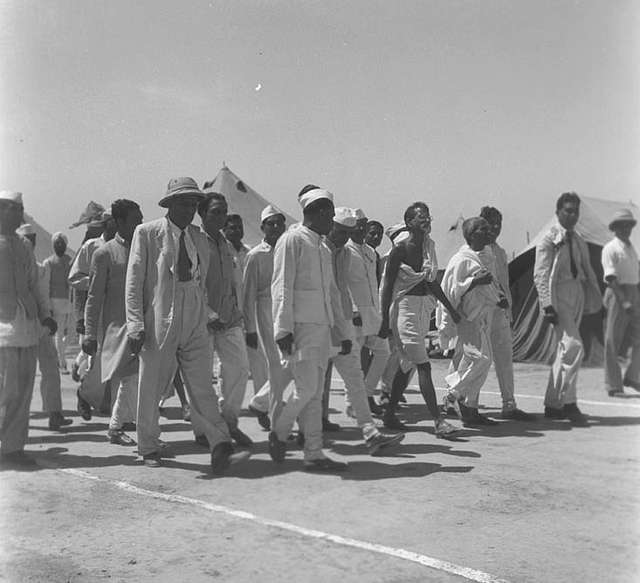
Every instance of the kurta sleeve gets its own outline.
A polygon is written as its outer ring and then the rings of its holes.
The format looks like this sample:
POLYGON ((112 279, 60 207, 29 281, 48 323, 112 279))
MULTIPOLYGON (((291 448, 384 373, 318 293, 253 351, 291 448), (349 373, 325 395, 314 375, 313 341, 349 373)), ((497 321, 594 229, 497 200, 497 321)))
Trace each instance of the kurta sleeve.
POLYGON ((93 256, 90 271, 90 281, 84 315, 85 321, 85 331, 87 338, 93 339, 97 339, 98 327, 104 301, 109 269, 109 254, 102 249, 98 249, 93 256))
POLYGON ((90 277, 90 270, 91 266, 89 260, 91 240, 84 243, 77 254, 70 268, 68 279, 69 283, 74 289, 85 292, 89 289, 90 277))
POLYGON ((146 275, 147 253, 147 245, 146 232, 139 227, 135 230, 131 245, 130 255, 127 270, 125 290, 127 329, 128 334, 133 334, 145 331, 144 318, 144 286, 146 275))
POLYGON ((46 318, 51 316, 50 306, 50 302, 49 298, 44 296, 39 281, 39 277, 38 268, 33 251, 29 242, 25 241, 24 244, 27 251, 27 275, 28 287, 32 292, 37 305, 38 315, 38 319, 41 323, 46 318))
POLYGON ((293 302, 294 298, 294 286, 297 268, 297 248, 295 239, 290 233, 286 233, 278 240, 274 253, 274 270, 272 278, 272 308, 274 328, 274 339, 278 340, 293 332, 294 328, 293 302))
POLYGON ((258 290, 259 264, 257 254, 249 254, 246 259, 243 277, 243 286, 242 309, 246 333, 254 333, 257 331, 256 318, 256 309, 258 290))

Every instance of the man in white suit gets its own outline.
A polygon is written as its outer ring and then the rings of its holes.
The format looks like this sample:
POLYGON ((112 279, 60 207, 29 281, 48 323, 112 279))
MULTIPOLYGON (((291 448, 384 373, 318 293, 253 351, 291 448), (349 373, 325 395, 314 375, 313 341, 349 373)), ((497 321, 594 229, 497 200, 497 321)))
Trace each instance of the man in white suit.
POLYGON ((198 204, 205 196, 192 178, 176 178, 169 182, 166 196, 158 204, 168 210, 166 217, 136 227, 132 242, 126 278, 126 306, 127 330, 131 352, 139 355, 140 362, 137 428, 138 450, 147 466, 156 467, 160 465, 160 433, 158 404, 161 396, 173 378, 179 364, 190 401, 192 422, 196 432, 206 435, 211 451, 211 465, 214 473, 221 473, 231 464, 249 457, 249 452, 234 453, 227 426, 219 412, 217 398, 211 384, 212 355, 206 326, 207 316, 205 283, 209 260, 209 250, 204 234, 191 224, 198 204))

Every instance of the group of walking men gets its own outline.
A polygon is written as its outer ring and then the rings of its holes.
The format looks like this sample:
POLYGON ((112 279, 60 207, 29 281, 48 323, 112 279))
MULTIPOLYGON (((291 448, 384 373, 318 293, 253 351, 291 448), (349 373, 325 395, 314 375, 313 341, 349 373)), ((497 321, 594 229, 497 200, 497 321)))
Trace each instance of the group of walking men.
MULTIPOLYGON (((483 207, 479 216, 463 221, 464 244, 450 260, 439 284, 436 246, 430 236, 432 219, 427 204, 418 201, 406 209, 403 223, 386 230, 394 245, 384 258, 377 253, 385 228, 358 209, 335 206, 331 192, 311 184, 297 195, 304 219, 286 229, 285 214, 269 204, 260 216, 264 240, 251 250, 242 244, 242 217, 229 215, 227 201, 209 182, 201 190, 191 178, 172 179, 159 203, 167 216, 145 223, 138 203, 120 198, 93 225, 103 233, 84 242, 72 265, 65 253, 67 239, 60 233, 53 236, 54 255, 38 267, 32 251, 34 233, 22 221, 22 194, 9 191, 0 192, 0 435, 3 462, 29 466, 33 461, 24 451, 37 359, 42 373, 41 391, 51 430, 72 422, 61 414, 60 373, 65 373, 64 336, 70 326, 69 284, 75 288, 82 350, 72 365, 72 374, 82 379, 77 404, 84 419, 91 419, 92 408, 109 411, 109 441, 136 448, 145 465, 156 468, 170 452, 160 437, 161 402, 177 390, 197 442, 208 447, 214 475, 250 457, 251 439, 238 426, 249 375, 255 388, 248 407, 268 434, 269 453, 274 462, 282 463, 296 422, 306 471, 342 472, 348 465, 325 456, 322 432, 340 429, 327 418, 332 366, 344 380, 347 414, 355 419, 370 454, 380 455, 404 439, 398 406, 414 371, 437 437, 450 437, 459 430, 446 417, 457 415, 465 426, 495 425, 496 421, 478 412, 479 393, 494 362, 503 401, 502 418, 525 421, 535 418, 517 407, 515 402, 507 255, 497 242, 503 217, 495 207, 483 207), (426 342, 434 309, 443 345, 450 339, 455 347, 442 404, 437 401, 426 342), (217 393, 214 387, 214 353, 220 363, 217 393), (197 211, 203 227, 191 224, 197 211), (135 429, 136 440, 126 432, 135 429)), ((601 310, 602 300, 585 241, 575 231, 581 201, 575 193, 565 193, 557 200, 557 223, 537 247, 534 279, 545 319, 553 324, 558 343, 545 398, 545 417, 583 425, 588 422, 577 406, 576 380, 584 352, 578 329, 582 314, 601 310)), ((628 237, 636 221, 626 210, 610 222, 615 237, 602 251, 606 290, 604 302, 608 312, 605 346, 605 386, 610 395, 621 393, 623 384, 640 390, 638 259, 628 237), (624 342, 631 345, 632 359, 623 379, 617 357, 624 342)))

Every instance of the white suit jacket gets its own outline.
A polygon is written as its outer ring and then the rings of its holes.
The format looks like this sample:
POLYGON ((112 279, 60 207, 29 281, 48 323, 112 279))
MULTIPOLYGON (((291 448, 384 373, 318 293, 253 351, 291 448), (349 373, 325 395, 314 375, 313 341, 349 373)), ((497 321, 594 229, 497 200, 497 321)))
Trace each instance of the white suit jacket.
MULTIPOLYGON (((132 242, 126 278, 126 314, 128 334, 145 331, 145 347, 161 348, 165 341, 174 319, 174 306, 177 275, 176 271, 177 253, 167 217, 138 225, 135 231, 132 242)), ((193 225, 189 225, 187 229, 196 247, 198 256, 199 280, 203 301, 206 307, 206 292, 205 283, 209 262, 209 249, 205 235, 193 225)))

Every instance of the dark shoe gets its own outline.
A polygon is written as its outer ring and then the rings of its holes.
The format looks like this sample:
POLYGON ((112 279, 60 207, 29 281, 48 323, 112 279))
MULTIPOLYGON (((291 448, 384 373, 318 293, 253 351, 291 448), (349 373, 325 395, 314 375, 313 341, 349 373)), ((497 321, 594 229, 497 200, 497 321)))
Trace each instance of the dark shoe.
POLYGON ((270 419, 268 413, 259 410, 249 404, 248 408, 249 412, 253 414, 256 417, 259 424, 263 429, 269 431, 271 428, 271 424, 270 419))
POLYGON ((544 411, 544 417, 551 419, 556 419, 560 420, 566 417, 563 409, 559 408, 549 407, 545 406, 544 411))
POLYGON ((212 473, 217 475, 221 474, 232 465, 248 460, 251 455, 249 451, 243 451, 234 453, 233 447, 230 442, 222 442, 215 446, 211 454, 211 465, 212 473))
POLYGON ((241 447, 250 447, 254 444, 250 437, 243 432, 237 427, 228 431, 232 439, 241 447))
POLYGON ((329 458, 323 458, 321 459, 304 461, 304 470, 308 472, 326 472, 330 473, 337 472, 342 472, 348 469, 348 465, 345 463, 335 461, 329 458))
POLYGON ((191 412, 189 404, 185 404, 182 408, 182 417, 184 421, 189 422, 191 421, 191 412))
POLYGON ((152 453, 143 455, 143 462, 145 466, 153 468, 161 467, 161 458, 159 452, 154 452, 152 453))
POLYGON ((377 433, 365 441, 368 450, 370 455, 375 456, 382 450, 399 443, 404 439, 405 435, 404 433, 396 433, 392 434, 377 432, 377 433))
POLYGON ((617 389, 610 389, 612 390, 608 390, 607 393, 609 397, 615 397, 624 395, 624 390, 617 389))
POLYGON ((502 418, 520 421, 535 421, 535 416, 531 414, 527 413, 516 407, 512 408, 506 409, 503 408, 502 413, 502 418))
POLYGON ((500 423, 481 414, 476 410, 478 409, 473 408, 465 407, 471 413, 467 413, 463 418, 463 425, 467 427, 484 426, 494 426, 500 423))
POLYGON ((404 394, 405 393, 401 394, 399 398, 399 402, 405 404, 407 403, 407 400, 404 394))
POLYGON ((382 419, 383 421, 383 426, 388 429, 395 430, 404 430, 408 427, 400 421, 397 417, 394 412, 389 409, 387 409, 384 414, 382 419))
POLYGON ((268 438, 268 447, 270 456, 273 461, 277 463, 281 463, 284 461, 286 453, 286 443, 278 439, 277 435, 274 431, 270 431, 268 438))
POLYGON ((117 430, 109 430, 108 433, 109 440, 111 444, 126 446, 133 446, 137 445, 135 440, 125 433, 123 429, 117 430))
POLYGON ((8 453, 0 454, 0 462, 2 466, 22 468, 33 468, 37 467, 36 461, 22 450, 8 453))
POLYGON ((48 426, 50 430, 55 431, 59 430, 62 426, 67 426, 73 423, 72 420, 64 417, 61 412, 50 413, 48 426))
POLYGON ((76 382, 80 382, 79 367, 78 365, 75 361, 72 365, 71 370, 71 376, 72 380, 76 382))
POLYGON ((640 382, 633 381, 627 378, 623 379, 623 386, 626 386, 632 388, 637 391, 640 391, 640 382))
POLYGON ((336 432, 340 430, 340 425, 336 423, 330 422, 328 419, 324 418, 322 420, 322 431, 327 432, 336 432))
POLYGON ((435 421, 434 426, 434 433, 437 438, 446 439, 450 438, 460 430, 457 427, 451 424, 443 418, 440 418, 435 421))
POLYGON ((207 438, 206 435, 202 434, 200 435, 195 435, 194 438, 195 443, 208 449, 209 449, 209 443, 207 438))
POLYGON ((578 426, 588 426, 588 420, 586 416, 580 411, 576 403, 573 403, 564 405, 563 410, 565 416, 573 425, 578 426))
POLYGON ((125 431, 129 431, 134 432, 138 429, 135 422, 124 422, 122 426, 122 430, 125 431))
POLYGON ((374 397, 368 397, 368 402, 370 410, 373 415, 380 416, 384 413, 384 409, 379 405, 375 401, 374 397))
POLYGON ((88 421, 92 419, 91 407, 89 403, 81 397, 78 388, 77 395, 77 411, 81 416, 83 420, 88 421))

